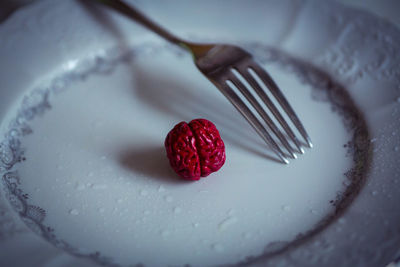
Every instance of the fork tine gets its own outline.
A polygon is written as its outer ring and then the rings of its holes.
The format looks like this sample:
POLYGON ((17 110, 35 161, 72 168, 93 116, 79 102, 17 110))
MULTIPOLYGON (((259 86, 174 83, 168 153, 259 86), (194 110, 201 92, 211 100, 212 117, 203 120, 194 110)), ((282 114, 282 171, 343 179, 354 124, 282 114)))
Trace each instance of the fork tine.
POLYGON ((310 138, 305 130, 305 129, 292 108, 278 87, 268 73, 256 64, 252 64, 248 67, 251 69, 258 75, 275 97, 298 130, 310 148, 313 146, 310 138))
POLYGON ((250 73, 248 70, 247 64, 246 67, 242 67, 240 72, 245 79, 255 91, 272 113, 279 122, 292 141, 295 145, 299 152, 303 155, 304 151, 299 142, 297 138, 289 126, 276 107, 265 92, 254 78, 250 73))
POLYGON ((253 95, 250 92, 242 82, 237 77, 230 75, 233 77, 229 77, 229 79, 239 90, 245 97, 248 101, 260 115, 270 129, 281 142, 289 153, 292 158, 296 159, 297 157, 285 137, 276 126, 269 116, 253 95))
POLYGON ((223 94, 235 107, 245 118, 261 137, 269 146, 276 154, 283 163, 287 164, 290 162, 286 158, 285 154, 282 151, 266 130, 260 122, 254 115, 246 105, 238 96, 229 86, 225 80, 221 82, 215 82, 215 84, 220 90, 223 94))

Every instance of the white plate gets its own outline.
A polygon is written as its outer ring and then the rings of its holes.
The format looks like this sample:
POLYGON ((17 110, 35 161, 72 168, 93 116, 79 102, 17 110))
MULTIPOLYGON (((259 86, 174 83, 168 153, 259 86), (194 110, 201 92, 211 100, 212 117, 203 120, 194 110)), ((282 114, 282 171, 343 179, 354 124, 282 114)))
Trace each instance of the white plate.
POLYGON ((271 159, 267 149, 231 105, 197 72, 188 55, 153 36, 133 23, 103 10, 94 10, 77 2, 56 3, 44 0, 20 12, 1 27, 0 35, 4 37, 0 51, 6 66, 1 78, 6 84, 0 114, 3 118, 2 131, 5 135, 1 148, 2 176, 8 200, 27 225, 46 240, 74 255, 92 259, 97 263, 127 266, 142 263, 149 266, 234 264, 240 262, 264 265, 327 265, 332 264, 370 266, 387 263, 394 258, 399 240, 399 214, 395 209, 399 196, 398 152, 399 148, 399 79, 398 60, 399 32, 392 26, 362 13, 333 4, 323 5, 286 1, 275 3, 255 3, 250 7, 236 1, 228 8, 217 5, 211 10, 206 4, 176 3, 168 5, 158 2, 136 5, 180 35, 194 39, 235 42, 246 47, 264 64, 291 102, 314 141, 315 147, 285 167, 271 159), (194 183, 181 182, 170 169, 162 147, 165 136, 172 126, 183 119, 187 121, 201 116, 215 122, 227 146, 227 162, 219 172, 194 183), (232 19, 244 8, 248 9, 241 21, 232 19), (354 109, 342 110, 355 105, 361 110, 362 116, 354 109), (346 91, 355 104, 346 101, 346 91))

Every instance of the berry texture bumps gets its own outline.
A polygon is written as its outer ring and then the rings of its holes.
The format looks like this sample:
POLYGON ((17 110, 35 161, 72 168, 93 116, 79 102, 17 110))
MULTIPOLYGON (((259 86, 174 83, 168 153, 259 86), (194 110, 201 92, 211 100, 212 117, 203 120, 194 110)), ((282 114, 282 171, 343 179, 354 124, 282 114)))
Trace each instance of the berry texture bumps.
POLYGON ((182 122, 178 123, 168 134, 165 140, 165 146, 168 158, 171 166, 179 176, 187 180, 198 180, 202 177, 206 177, 211 173, 219 170, 225 162, 226 157, 224 144, 215 125, 206 119, 196 119, 189 122, 190 123, 182 122))

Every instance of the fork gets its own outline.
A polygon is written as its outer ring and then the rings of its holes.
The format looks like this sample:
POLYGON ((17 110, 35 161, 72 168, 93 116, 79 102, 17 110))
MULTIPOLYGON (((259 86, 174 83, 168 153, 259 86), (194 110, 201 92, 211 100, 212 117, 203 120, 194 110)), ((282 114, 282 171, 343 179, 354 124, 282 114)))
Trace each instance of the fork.
POLYGON ((244 117, 278 157, 282 163, 289 164, 288 156, 294 159, 297 159, 296 153, 304 154, 301 143, 287 121, 277 107, 275 103, 278 103, 291 121, 304 140, 306 145, 311 148, 312 144, 309 136, 292 108, 274 81, 270 76, 261 66, 257 64, 249 53, 240 47, 226 44, 202 44, 189 42, 175 36, 157 24, 152 21, 143 14, 134 8, 119 0, 96 0, 99 2, 138 22, 170 42, 182 47, 192 54, 196 66, 222 93, 244 117), (261 86, 266 86, 274 97, 275 101, 271 99, 261 86), (272 118, 263 107, 264 104, 273 115, 275 119, 272 118), (249 108, 249 104, 257 112, 257 114, 249 108), (243 97, 247 100, 248 104, 243 101, 243 97), (277 126, 277 122, 279 122, 281 129, 277 126), (240 96, 237 92, 242 93, 242 99, 240 96), (258 94, 259 100, 254 96, 258 94), (281 147, 284 147, 285 153, 281 147))

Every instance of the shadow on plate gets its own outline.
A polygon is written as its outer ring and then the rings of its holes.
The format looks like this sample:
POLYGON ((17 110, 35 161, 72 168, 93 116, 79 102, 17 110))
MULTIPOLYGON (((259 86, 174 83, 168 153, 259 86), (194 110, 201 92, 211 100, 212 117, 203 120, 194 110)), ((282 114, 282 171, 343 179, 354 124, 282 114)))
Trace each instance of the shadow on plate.
POLYGON ((149 177, 152 179, 156 179, 164 182, 177 184, 187 182, 184 180, 179 178, 179 177, 173 170, 169 165, 169 164, 164 147, 155 146, 153 147, 140 147, 142 148, 135 147, 121 152, 118 156, 118 162, 125 168, 139 175, 140 176, 149 177))
MULTIPOLYGON (((281 164, 281 162, 268 147, 245 120, 222 95, 218 98, 212 97, 207 97, 207 90, 200 86, 198 88, 185 78, 177 79, 182 74, 176 73, 172 73, 166 69, 161 72, 156 69, 150 72, 145 70, 128 58, 125 63, 131 67, 133 73, 134 91, 134 97, 139 97, 146 103, 157 109, 163 114, 170 114, 177 118, 176 123, 183 120, 189 121, 200 116, 213 122, 217 127, 225 142, 256 155, 281 164)), ((127 40, 113 20, 104 12, 105 10, 98 5, 82 0, 80 0, 83 7, 93 19, 100 23, 106 29, 117 39, 119 48, 129 54, 130 48, 127 40)))
POLYGON ((175 124, 183 120, 188 122, 193 119, 201 117, 212 121, 218 128, 225 144, 236 146, 243 150, 275 162, 281 163, 274 155, 268 147, 245 120, 223 96, 217 98, 213 93, 210 97, 209 88, 196 87, 183 77, 179 80, 179 74, 175 73, 171 73, 167 70, 162 72, 158 71, 149 72, 137 64, 133 66, 134 97, 138 97, 153 108, 159 110, 160 114, 168 114, 178 118, 173 123, 175 124))

